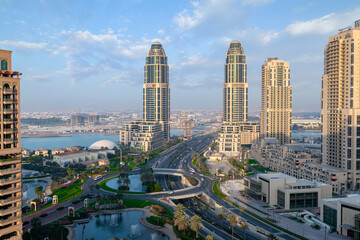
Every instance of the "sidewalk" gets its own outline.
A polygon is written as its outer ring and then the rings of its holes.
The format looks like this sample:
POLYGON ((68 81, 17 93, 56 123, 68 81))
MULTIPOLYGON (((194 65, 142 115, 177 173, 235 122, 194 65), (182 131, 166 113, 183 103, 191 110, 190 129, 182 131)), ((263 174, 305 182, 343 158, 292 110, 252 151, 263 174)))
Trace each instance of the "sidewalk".
MULTIPOLYGON (((313 240, 324 239, 325 236, 324 231, 318 230, 304 224, 305 223, 300 223, 279 214, 275 210, 274 218, 277 222, 273 224, 290 231, 306 238, 313 240)), ((220 188, 222 192, 227 194, 227 199, 237 204, 247 210, 263 218, 273 218, 273 212, 266 208, 261 207, 268 204, 264 202, 246 199, 240 195, 238 191, 232 191, 226 188, 221 183, 220 188), (243 202, 238 201, 234 197, 235 197, 243 202), (259 211, 255 210, 254 208, 261 210, 259 211), (253 208, 247 205, 251 205, 253 208)), ((327 232, 326 234, 328 240, 350 239, 342 235, 335 233, 331 233, 327 232)))

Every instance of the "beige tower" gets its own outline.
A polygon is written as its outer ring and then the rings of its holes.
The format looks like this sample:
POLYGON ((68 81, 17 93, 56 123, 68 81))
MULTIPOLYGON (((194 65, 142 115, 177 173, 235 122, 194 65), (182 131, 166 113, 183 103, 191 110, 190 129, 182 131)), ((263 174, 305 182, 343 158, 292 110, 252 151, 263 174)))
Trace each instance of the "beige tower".
POLYGON ((322 133, 322 162, 329 165, 347 170, 347 186, 343 187, 352 190, 356 190, 360 189, 360 21, 357 21, 354 28, 349 27, 344 29, 340 29, 338 34, 329 38, 329 43, 326 45, 324 53, 324 74, 322 78, 321 107, 322 133))
POLYGON ((280 144, 286 144, 290 143, 291 131, 292 98, 292 88, 290 85, 290 70, 289 63, 282 60, 278 60, 278 58, 268 58, 266 62, 262 66, 262 100, 260 126, 260 132, 261 138, 277 138, 280 144))
POLYGON ((143 115, 144 121, 159 122, 163 125, 164 139, 167 143, 170 138, 170 95, 169 72, 169 67, 167 61, 167 57, 161 43, 157 42, 154 42, 151 47, 147 56, 146 57, 146 63, 144 68, 145 72, 145 75, 143 87, 143 115))
POLYGON ((246 146, 249 146, 258 139, 259 131, 259 125, 255 122, 248 122, 248 92, 247 73, 246 56, 240 41, 235 40, 230 43, 226 56, 224 68, 225 74, 224 73, 223 98, 223 107, 224 115, 221 129, 218 140, 220 152, 228 156, 239 156, 242 148, 246 146))
POLYGON ((0 61, 1 107, 1 117, 0 160, 0 239, 21 239, 22 232, 21 209, 21 166, 20 127, 20 96, 20 77, 21 73, 11 70, 11 51, 0 50, 0 61))

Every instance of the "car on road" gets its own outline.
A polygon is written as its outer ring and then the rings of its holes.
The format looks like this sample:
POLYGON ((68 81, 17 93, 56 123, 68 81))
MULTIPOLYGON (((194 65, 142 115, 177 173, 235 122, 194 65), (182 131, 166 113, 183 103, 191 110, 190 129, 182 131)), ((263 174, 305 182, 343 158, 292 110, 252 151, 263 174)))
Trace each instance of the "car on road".
POLYGON ((204 181, 204 178, 201 178, 201 181, 204 181))

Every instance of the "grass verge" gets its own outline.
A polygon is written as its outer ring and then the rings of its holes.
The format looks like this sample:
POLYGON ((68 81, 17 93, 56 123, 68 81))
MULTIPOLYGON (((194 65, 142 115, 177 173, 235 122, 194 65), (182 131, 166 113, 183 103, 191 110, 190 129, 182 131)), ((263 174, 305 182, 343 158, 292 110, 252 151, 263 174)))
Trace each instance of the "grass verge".
POLYGON ((224 199, 227 195, 226 195, 220 190, 219 185, 219 181, 215 181, 214 185, 213 186, 213 191, 218 197, 219 195, 219 197, 224 199))

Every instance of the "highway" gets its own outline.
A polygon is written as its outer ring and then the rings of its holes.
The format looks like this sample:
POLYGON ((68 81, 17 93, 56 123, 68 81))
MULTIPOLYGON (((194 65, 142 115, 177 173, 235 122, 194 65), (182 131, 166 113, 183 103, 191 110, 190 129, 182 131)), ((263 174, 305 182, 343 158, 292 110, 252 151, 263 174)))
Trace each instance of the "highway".
MULTIPOLYGON (((180 169, 186 173, 199 180, 203 177, 204 181, 200 181, 200 187, 202 191, 218 203, 252 224, 262 228, 269 232, 274 234, 287 240, 296 240, 297 238, 287 234, 275 228, 252 216, 247 213, 242 211, 216 195, 212 190, 215 180, 214 178, 201 174, 198 170, 193 167, 191 156, 194 151, 200 154, 207 148, 208 148, 214 138, 213 134, 196 137, 186 142, 186 148, 182 148, 183 152, 178 152, 178 157, 171 156, 169 159, 166 154, 156 161, 155 166, 158 168, 175 168, 180 169), (196 171, 191 175, 190 169, 194 169, 196 171)), ((169 183, 163 175, 156 178, 165 190, 168 190, 169 183)), ((264 239, 255 233, 246 230, 246 239, 264 239)), ((210 217, 217 225, 221 226, 221 222, 217 218, 217 216, 210 215, 210 217)), ((218 233, 218 229, 214 226, 208 226, 205 221, 204 224, 209 229, 218 233)), ((243 236, 243 231, 238 227, 234 229, 237 235, 243 236)), ((183 187, 180 181, 176 181, 175 189, 179 189, 183 187)), ((174 154, 177 150, 173 150, 170 154, 174 154)), ((189 216, 194 214, 190 212, 189 216)))

